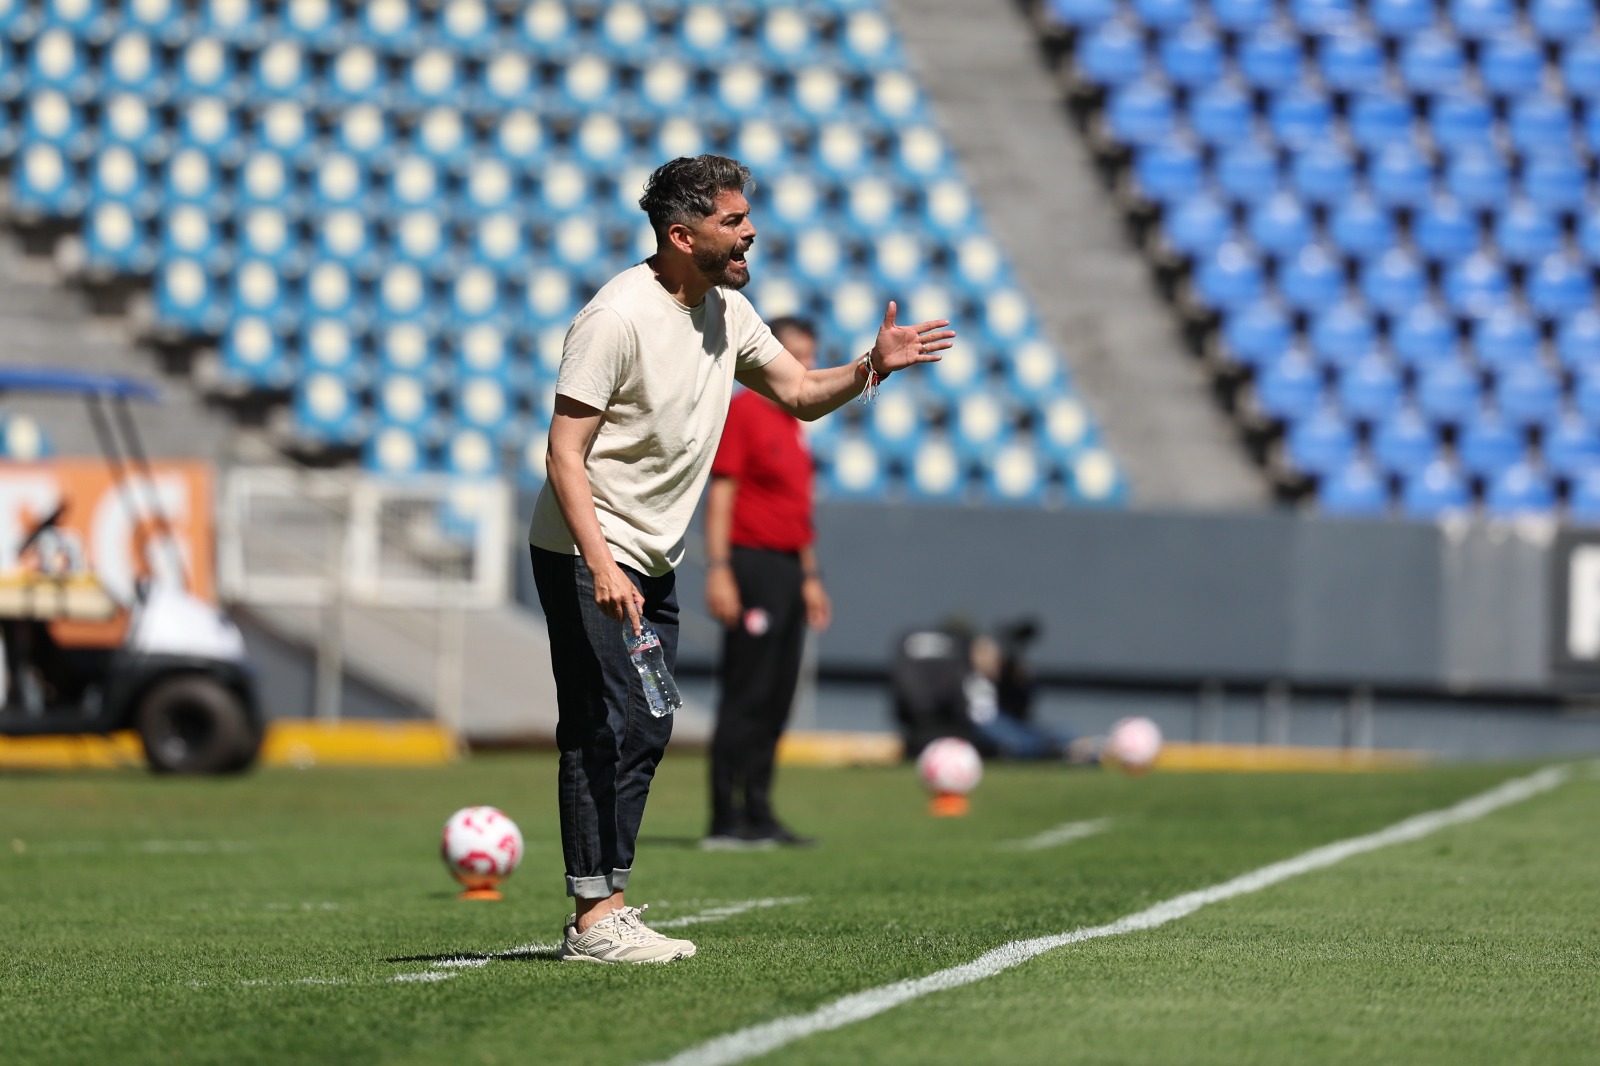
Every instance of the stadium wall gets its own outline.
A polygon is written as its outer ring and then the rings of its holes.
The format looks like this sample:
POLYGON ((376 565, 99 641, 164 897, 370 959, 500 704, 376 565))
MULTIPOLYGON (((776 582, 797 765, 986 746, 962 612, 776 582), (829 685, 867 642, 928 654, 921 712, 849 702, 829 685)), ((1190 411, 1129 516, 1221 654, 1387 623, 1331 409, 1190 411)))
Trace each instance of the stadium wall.
MULTIPOLYGON (((1030 658, 1042 679, 1059 683, 1264 686, 1496 697, 1570 697, 1600 691, 1600 646, 1586 652, 1582 632, 1569 639, 1569 620, 1600 613, 1600 593, 1577 595, 1579 614, 1572 614, 1572 553, 1599 539, 1547 525, 1464 524, 1455 526, 1342 520, 1286 513, 1124 512, 887 508, 834 503, 818 506, 819 554, 835 606, 835 625, 818 640, 818 666, 823 676, 873 678, 882 675, 899 634, 957 615, 984 629, 1027 615, 1044 623, 1030 658)), ((713 669, 719 636, 703 605, 704 571, 697 529, 678 580, 684 618, 680 664, 689 673, 713 669)), ((519 600, 538 609, 524 559, 520 564, 519 600)), ((1591 624, 1600 645, 1600 617, 1591 624)))

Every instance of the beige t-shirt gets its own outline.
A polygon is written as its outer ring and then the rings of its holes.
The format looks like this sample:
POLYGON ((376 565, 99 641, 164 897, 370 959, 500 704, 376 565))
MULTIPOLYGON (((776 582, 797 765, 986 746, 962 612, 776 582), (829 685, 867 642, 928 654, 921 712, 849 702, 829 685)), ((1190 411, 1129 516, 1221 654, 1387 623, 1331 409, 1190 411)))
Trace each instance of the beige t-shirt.
MULTIPOLYGON (((649 264, 641 263, 616 276, 578 313, 566 337, 555 392, 605 413, 585 465, 599 523, 618 563, 660 577, 682 562, 686 531, 710 471, 727 415, 736 372, 760 368, 784 350, 746 298, 732 290, 712 287, 698 307, 688 309, 662 288, 649 264)), ((530 544, 551 551, 578 554, 578 548, 548 482, 537 499, 529 534, 530 544)))

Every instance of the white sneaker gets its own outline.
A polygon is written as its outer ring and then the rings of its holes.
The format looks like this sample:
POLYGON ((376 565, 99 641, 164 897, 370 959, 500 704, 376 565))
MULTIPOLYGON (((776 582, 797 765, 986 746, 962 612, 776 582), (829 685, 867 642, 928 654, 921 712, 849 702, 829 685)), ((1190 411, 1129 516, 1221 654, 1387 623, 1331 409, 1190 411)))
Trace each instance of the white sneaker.
POLYGON ((643 908, 623 907, 598 920, 580 935, 577 931, 574 918, 569 918, 562 946, 558 954, 559 960, 598 963, 664 963, 694 956, 697 948, 691 941, 666 937, 645 925, 641 918, 643 908))

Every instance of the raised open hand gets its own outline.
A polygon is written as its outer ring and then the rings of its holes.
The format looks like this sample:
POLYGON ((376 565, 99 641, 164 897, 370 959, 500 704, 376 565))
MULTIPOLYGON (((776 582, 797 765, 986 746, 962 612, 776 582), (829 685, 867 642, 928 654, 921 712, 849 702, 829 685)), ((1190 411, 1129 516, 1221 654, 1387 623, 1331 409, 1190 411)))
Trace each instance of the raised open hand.
POLYGON ((949 320, 933 320, 915 325, 901 326, 896 323, 897 303, 890 300, 870 356, 872 367, 880 377, 916 363, 938 361, 941 357, 939 353, 952 347, 956 332, 948 328, 949 320))

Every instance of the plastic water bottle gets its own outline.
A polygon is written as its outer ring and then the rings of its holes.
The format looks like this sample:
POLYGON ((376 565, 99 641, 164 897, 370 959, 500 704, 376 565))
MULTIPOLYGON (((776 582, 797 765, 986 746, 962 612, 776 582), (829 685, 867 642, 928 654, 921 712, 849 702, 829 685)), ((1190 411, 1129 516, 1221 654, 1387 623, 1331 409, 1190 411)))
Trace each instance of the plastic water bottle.
POLYGON ((648 623, 641 623, 641 632, 635 636, 630 624, 625 623, 625 643, 634 666, 641 678, 650 712, 655 717, 666 717, 682 706, 681 696, 674 680, 665 663, 664 652, 658 635, 648 623))

